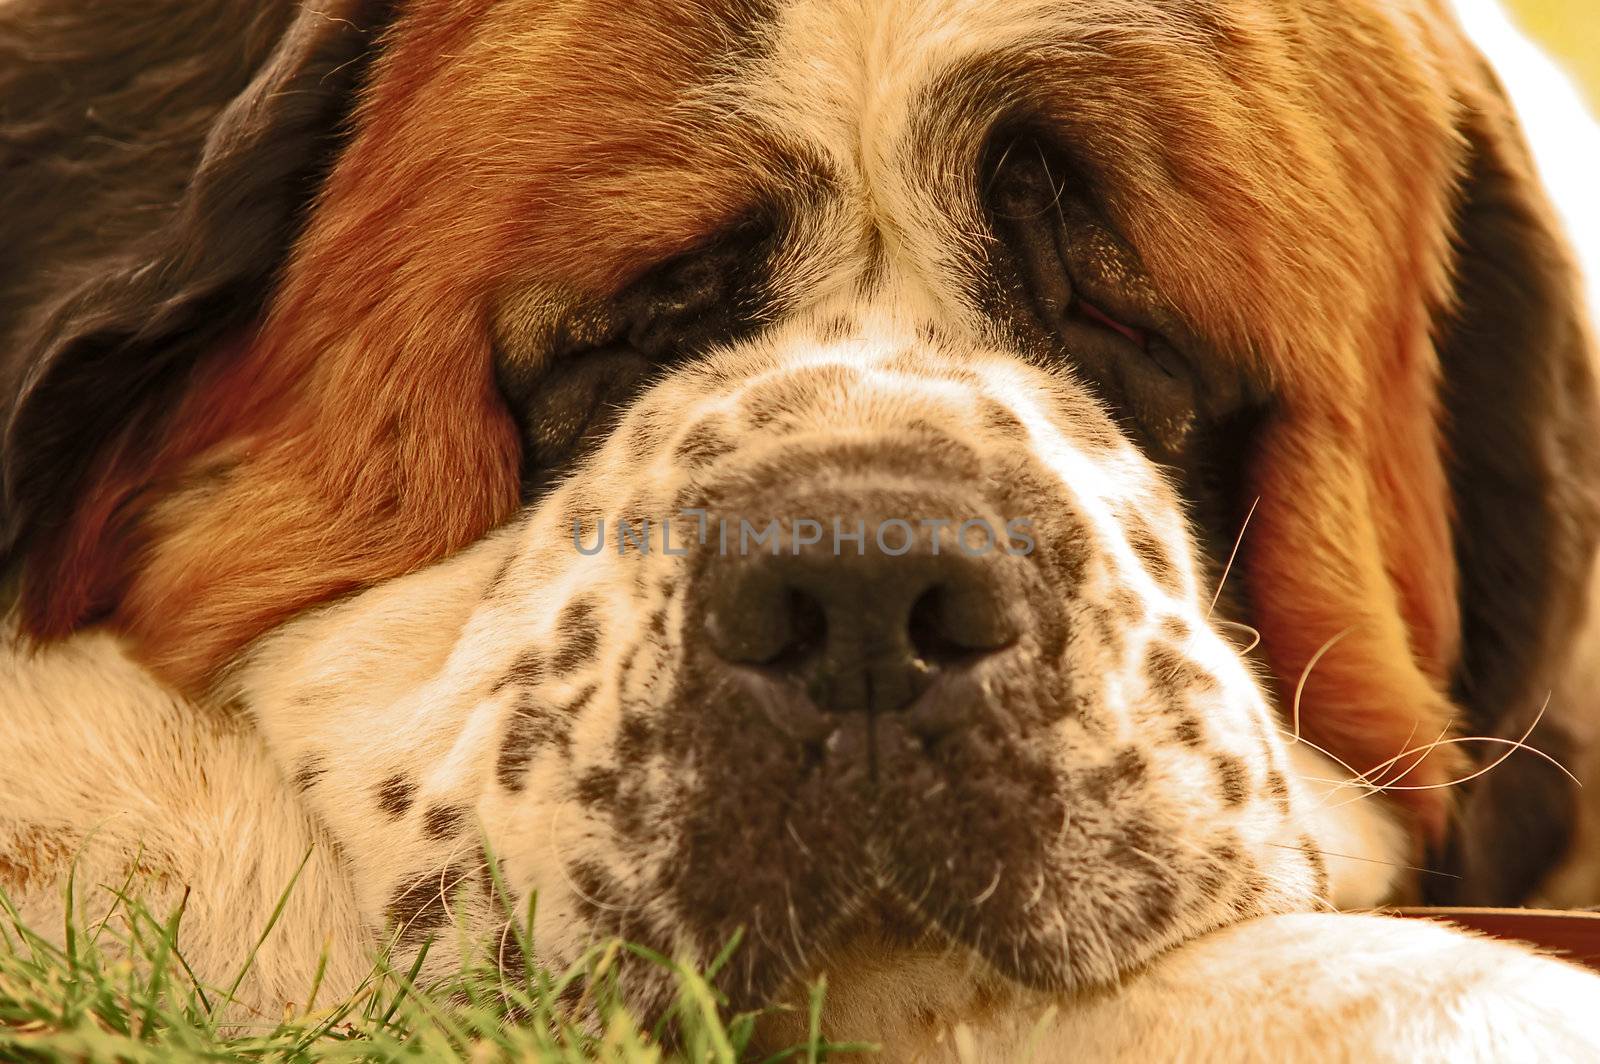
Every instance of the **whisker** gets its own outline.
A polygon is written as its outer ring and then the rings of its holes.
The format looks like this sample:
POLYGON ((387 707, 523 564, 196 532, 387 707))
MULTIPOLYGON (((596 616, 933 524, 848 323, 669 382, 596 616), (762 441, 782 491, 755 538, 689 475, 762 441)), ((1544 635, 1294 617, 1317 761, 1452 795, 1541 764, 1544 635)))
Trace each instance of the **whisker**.
MULTIPOLYGON (((1439 747, 1470 743, 1483 743, 1504 745, 1508 748, 1496 759, 1465 776, 1441 783, 1421 785, 1405 785, 1397 783, 1374 785, 1378 790, 1417 791, 1440 789, 1462 785, 1495 769, 1519 749, 1532 753, 1549 762, 1581 788, 1581 783, 1575 775, 1550 754, 1531 745, 1527 741, 1547 711, 1551 699, 1548 694, 1539 711, 1519 738, 1514 740, 1495 736, 1464 736, 1438 739, 1415 750, 1406 751, 1402 756, 1421 751, 1425 753, 1439 747)), ((1337 786, 1349 785, 1345 781, 1320 781, 1330 782, 1337 786)))
POLYGON ((1227 620, 1213 622, 1217 627, 1241 630, 1249 633, 1253 638, 1249 645, 1242 648, 1236 648, 1236 652, 1242 655, 1248 654, 1261 644, 1262 637, 1259 630, 1242 622, 1227 620))
MULTIPOLYGON (((1065 220, 1060 207, 1061 202, 1066 190, 1065 181, 1058 189, 1053 177, 1050 172, 1048 160, 1046 159, 1042 145, 1035 141, 1034 146, 1037 153, 1047 182, 1052 190, 1052 200, 1046 210, 1052 209, 1056 212, 1058 220, 1065 224, 1065 220)), ((1040 214, 1044 213, 1042 209, 1040 214)))
MULTIPOLYGON (((1398 783, 1420 767, 1427 757, 1427 753, 1448 736, 1455 723, 1453 718, 1444 725, 1431 744, 1424 744, 1418 757, 1402 772, 1381 786, 1398 783)), ((1364 776, 1376 785, 1380 775, 1399 760, 1417 751, 1405 749, 1405 745, 1411 742, 1420 726, 1420 722, 1415 722, 1402 748, 1402 752, 1381 765, 1368 769, 1364 776)))
MULTIPOLYGON (((1397 784, 1425 761, 1427 753, 1443 740, 1453 725, 1453 720, 1447 723, 1432 743, 1416 748, 1408 746, 1416 734, 1419 724, 1415 722, 1404 743, 1400 753, 1383 762, 1355 775, 1353 779, 1344 781, 1320 779, 1316 777, 1301 777, 1307 780, 1332 784, 1335 789, 1351 785, 1358 780, 1367 793, 1360 797, 1381 792, 1397 784), (1399 760, 1417 752, 1422 751, 1415 761, 1388 783, 1378 783, 1378 777, 1399 760)), ((1331 808, 1342 808, 1344 803, 1331 808)), ((1332 791, 1326 797, 1331 798, 1332 791)))
MULTIPOLYGON (((1286 729, 1278 728, 1279 731, 1291 736, 1292 742, 1296 742, 1304 745, 1332 761, 1350 773, 1351 779, 1338 782, 1349 783, 1358 780, 1365 780, 1363 774, 1341 758, 1325 748, 1308 739, 1294 735, 1286 729)), ((1316 777, 1301 776, 1301 779, 1316 780, 1316 777)))
POLYGON ((991 192, 994 184, 1008 159, 1011 152, 1018 142, 1015 138, 1007 143, 997 163, 993 168, 984 189, 985 195, 991 192))
POLYGON ((1003 875, 1004 865, 1002 864, 997 867, 990 883, 983 891, 969 903, 974 907, 979 907, 993 896, 998 889, 1003 875))
MULTIPOLYGON (((1224 586, 1230 574, 1246 531, 1261 499, 1258 494, 1253 501, 1240 527, 1227 560, 1220 576, 1213 596, 1206 612, 1206 617, 1209 621, 1219 600, 1224 586)), ((1259 643, 1259 632, 1256 639, 1259 643)))
POLYGON ((792 887, 790 882, 786 877, 784 884, 785 903, 789 928, 796 950, 796 958, 803 960, 805 953, 805 948, 797 913, 794 902, 792 887))
POLYGON ((1433 742, 1414 748, 1407 745, 1415 736, 1418 725, 1414 724, 1412 729, 1402 746, 1402 752, 1373 766, 1364 772, 1355 773, 1348 764, 1343 766, 1353 772, 1352 778, 1343 780, 1309 776, 1301 776, 1304 780, 1332 785, 1336 787, 1350 786, 1357 783, 1376 792, 1384 789, 1389 785, 1376 783, 1376 778, 1398 761, 1419 751, 1424 752, 1424 757, 1415 762, 1392 781, 1397 783, 1417 767, 1425 757, 1425 753, 1441 743, 1452 725, 1447 724, 1433 742))
POLYGON ((1494 767, 1507 758, 1517 749, 1521 749, 1546 761, 1554 767, 1580 788, 1584 786, 1579 778, 1555 757, 1546 751, 1526 743, 1502 737, 1486 736, 1471 736, 1467 737, 1457 737, 1440 744, 1477 742, 1482 743, 1503 745, 1513 748, 1491 765, 1457 782, 1465 782, 1494 767))
MULTIPOLYGON (((1398 869, 1457 879, 1462 877, 1447 872, 1399 863, 1323 850, 1319 848, 1314 851, 1322 856, 1373 864, 1398 869)), ((1287 844, 1270 842, 1265 844, 1272 847, 1305 852, 1302 847, 1287 844)))
POLYGON ((610 904, 589 896, 574 882, 568 870, 565 860, 557 843, 557 831, 560 818, 573 803, 564 800, 551 815, 548 841, 556 868, 569 889, 580 899, 602 910, 624 913, 630 913, 637 906, 621 906, 610 904))
MULTIPOLYGON (((1318 800, 1307 812, 1314 813, 1327 809, 1337 810, 1352 801, 1378 794, 1380 790, 1365 779, 1364 775, 1347 762, 1322 746, 1302 737, 1292 740, 1306 746, 1332 761, 1350 774, 1346 779, 1333 779, 1297 773, 1297 778, 1305 782, 1328 784, 1332 785, 1328 791, 1318 796, 1318 800), (1330 805, 1339 788, 1351 786, 1361 787, 1364 792, 1352 799, 1347 799, 1336 805, 1330 805)), ((1288 730, 1280 728, 1286 735, 1288 730)))
MULTIPOLYGON (((1317 812, 1324 809, 1336 811, 1352 803, 1382 793, 1418 767, 1426 758, 1426 750, 1441 741, 1453 725, 1453 720, 1441 731, 1432 744, 1424 744, 1423 754, 1389 784, 1378 784, 1375 776, 1400 759, 1414 752, 1408 745, 1415 736, 1420 723, 1415 723, 1402 745, 1402 752, 1362 773, 1353 773, 1352 778, 1343 780, 1306 776, 1301 776, 1303 780, 1328 784, 1330 788, 1316 808, 1317 812), (1361 793, 1335 804, 1330 804, 1333 798, 1340 790, 1352 786, 1360 787, 1361 793)), ((1345 768, 1354 772, 1346 763, 1345 768)))
POLYGON ((1336 644, 1355 629, 1358 625, 1351 625, 1324 642, 1306 663, 1297 682, 1291 708, 1292 732, 1295 741, 1300 741, 1300 710, 1304 686, 1311 672, 1325 654, 1336 644))
POLYGON ((1386 786, 1384 790, 1431 790, 1459 786, 1484 775, 1496 768, 1519 749, 1533 753, 1547 761, 1580 786, 1579 781, 1566 767, 1549 754, 1532 746, 1521 740, 1509 740, 1498 737, 1459 737, 1437 744, 1441 746, 1454 743, 1481 742, 1503 744, 1509 748, 1492 762, 1461 778, 1437 784, 1386 786))

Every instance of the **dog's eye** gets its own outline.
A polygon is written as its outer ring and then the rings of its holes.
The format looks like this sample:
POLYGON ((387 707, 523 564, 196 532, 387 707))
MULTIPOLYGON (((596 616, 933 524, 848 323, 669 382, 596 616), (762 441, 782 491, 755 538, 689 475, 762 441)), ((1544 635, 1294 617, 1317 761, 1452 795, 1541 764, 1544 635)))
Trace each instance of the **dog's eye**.
POLYGON ((626 403, 644 389, 660 367, 656 362, 624 344, 557 359, 517 412, 524 431, 524 495, 531 498, 543 493, 563 474, 572 461, 603 438, 626 403))
POLYGON ((1108 328, 1121 335, 1142 350, 1147 350, 1149 345, 1149 334, 1142 328, 1123 323, 1080 295, 1074 301, 1072 308, 1078 318, 1108 328))
POLYGON ((610 431, 622 409, 668 367, 747 334, 762 320, 768 300, 764 280, 778 228, 771 214, 763 214, 743 221, 696 249, 654 266, 613 297, 566 308, 554 321, 521 322, 513 309, 496 322, 496 369, 501 389, 524 431, 524 497, 535 497, 610 431))
POLYGON ((995 141, 982 170, 985 204, 998 239, 996 279, 1007 314, 1032 326, 1115 411, 1158 460, 1169 460, 1183 450, 1194 426, 1199 402, 1197 373, 1178 340, 1187 333, 1156 293, 1134 249, 1116 232, 1096 205, 1089 182, 1056 151, 1037 138, 1024 136, 995 141))

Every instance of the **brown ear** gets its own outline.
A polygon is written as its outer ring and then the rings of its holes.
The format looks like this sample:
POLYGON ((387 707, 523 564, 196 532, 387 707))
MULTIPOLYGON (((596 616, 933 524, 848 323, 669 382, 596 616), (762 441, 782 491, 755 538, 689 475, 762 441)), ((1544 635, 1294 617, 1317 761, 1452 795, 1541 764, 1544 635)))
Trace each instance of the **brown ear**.
POLYGON ((198 688, 249 639, 305 606, 413 569, 479 537, 516 503, 520 444, 492 381, 489 342, 477 299, 449 261, 419 271, 416 242, 471 227, 396 218, 425 182, 385 116, 405 112, 405 97, 428 77, 460 19, 436 17, 408 37, 411 53, 346 146, 329 136, 349 113, 376 25, 349 2, 340 9, 302 9, 254 80, 216 116, 192 180, 192 191, 160 252, 131 263, 120 286, 81 295, 39 340, 11 421, 7 453, 15 541, 24 545, 23 616, 30 633, 48 639, 101 619, 125 634, 142 660, 179 687, 198 688), (296 232, 314 194, 318 204, 303 235, 296 232), (81 445, 71 437, 86 426, 104 428, 81 445), (64 466, 72 479, 52 486, 49 477, 64 466))
MULTIPOLYGON (((315 0, 306 4, 173 3, 169 15, 84 13, 24 0, 0 10, 5 187, 0 192, 0 241, 10 250, 0 276, 0 413, 3 417, 3 556, 22 565, 24 625, 37 637, 57 636, 104 618, 134 634, 184 616, 184 631, 144 649, 180 683, 192 683, 245 637, 189 601, 192 589, 222 579, 243 551, 275 538, 284 550, 323 534, 345 553, 370 549, 393 567, 395 543, 408 540, 403 520, 368 524, 365 543, 316 507, 349 515, 363 508, 415 516, 435 503, 445 515, 461 512, 420 484, 401 484, 393 467, 408 462, 436 483, 495 482, 461 475, 462 468, 516 466, 514 443, 445 455, 407 450, 440 416, 454 421, 442 438, 494 420, 470 407, 487 401, 468 370, 458 386, 476 394, 455 406, 419 374, 385 407, 384 382, 310 381, 280 356, 283 329, 255 327, 335 155, 389 5, 351 0, 315 0), (238 463, 266 463, 269 473, 213 523, 182 530, 190 549, 180 564, 151 547, 196 490, 227 491, 238 463), (346 418, 342 450, 317 433, 330 417, 346 418), (286 412, 298 387, 325 396, 327 402, 286 412), (290 498, 266 500, 265 480, 290 498), (153 565, 157 579, 129 578, 153 565)), ((429 517, 428 536, 455 542, 480 532, 496 509, 475 499, 472 517, 429 517)), ((267 564, 260 580, 306 582, 328 550, 291 572, 267 564)), ((346 587, 351 575, 329 564, 317 575, 322 593, 346 587)), ((423 342, 469 347, 473 340, 434 334, 423 342)), ((252 588, 227 587, 234 613, 252 588)))
POLYGON ((1339 105, 1347 134, 1365 132, 1370 139, 1348 166, 1366 174, 1365 182, 1347 184, 1330 209, 1349 212, 1352 226, 1371 231, 1364 264, 1349 274, 1321 348, 1313 325, 1306 326, 1299 367, 1282 373, 1251 459, 1250 488, 1260 500, 1240 553, 1264 652, 1279 681, 1280 705, 1299 735, 1390 792, 1413 816, 1424 837, 1441 838, 1449 815, 1446 783, 1461 774, 1465 759, 1458 745, 1442 745, 1460 716, 1447 692, 1459 645, 1458 586, 1452 547, 1450 486, 1443 452, 1433 314, 1449 299, 1450 223, 1460 146, 1451 125, 1450 99, 1431 80, 1433 66, 1409 55, 1413 95, 1397 103, 1393 91, 1362 97, 1362 82, 1339 105))
POLYGON ((1428 747, 1449 735, 1458 714, 1445 691, 1457 648, 1456 577, 1450 537, 1450 505, 1436 412, 1433 355, 1425 324, 1403 319, 1388 335, 1389 347, 1360 369, 1365 379, 1352 396, 1317 394, 1289 389, 1261 435, 1255 458, 1254 489, 1261 500, 1246 539, 1246 574, 1265 653, 1279 679, 1280 702, 1298 734, 1378 784, 1393 786, 1392 795, 1413 813, 1425 837, 1442 836, 1449 802, 1440 785, 1459 775, 1464 761, 1457 746, 1428 747))
MULTIPOLYGON (((455 0, 411 0, 386 30, 375 58, 337 158, 278 121, 285 100, 324 100, 359 63, 313 74, 326 24, 360 21, 309 11, 298 20, 311 51, 287 38, 279 53, 293 84, 260 83, 226 112, 278 153, 218 151, 214 165, 245 204, 274 191, 290 162, 316 158, 329 165, 288 255, 283 240, 264 242, 274 282, 269 303, 243 330, 233 304, 223 304, 235 331, 197 357, 183 357, 155 418, 111 420, 82 483, 68 488, 60 526, 29 538, 24 575, 24 616, 37 636, 61 635, 96 617, 122 632, 141 659, 179 686, 200 686, 255 636, 311 605, 420 567, 478 538, 518 503, 520 436, 495 384, 488 320, 496 295, 532 276, 567 293, 605 293, 730 222, 750 200, 750 185, 733 177, 727 160, 758 157, 736 131, 710 136, 667 105, 720 62, 704 45, 727 12, 678 3, 590 5, 548 14, 540 3, 462 4, 455 0), (512 159, 508 145, 539 146, 512 159)), ((126 319, 163 321, 160 332, 137 331, 100 360, 115 369, 102 393, 129 386, 174 336, 191 345, 195 332, 214 337, 203 301, 123 307, 126 319)), ((63 387, 50 403, 29 399, 35 426, 17 437, 23 452, 52 456, 34 442, 53 405, 77 394, 63 387)), ((186 254, 205 256, 210 241, 229 239, 214 227, 187 239, 186 254)))
MULTIPOLYGON (((1255 472, 1261 505, 1246 542, 1253 605, 1287 704, 1305 675, 1298 713, 1303 734, 1364 772, 1375 768, 1436 844, 1445 838, 1453 806, 1465 801, 1452 842, 1461 879, 1453 881, 1460 901, 1516 901, 1564 845, 1571 786, 1545 761, 1519 754, 1467 789, 1440 788, 1506 748, 1458 743, 1420 755, 1396 756, 1458 733, 1518 737, 1554 686, 1581 611, 1596 540, 1599 416, 1578 283, 1505 98, 1476 54, 1444 25, 1454 86, 1459 179, 1450 228, 1455 256, 1449 283, 1434 291, 1423 259, 1406 264, 1412 286, 1396 294, 1383 333, 1350 360, 1360 381, 1341 390, 1326 380, 1289 384, 1282 406, 1263 436, 1255 472)), ((1570 753, 1558 706, 1533 741, 1559 758, 1570 753)))
MULTIPOLYGON (((1440 355, 1456 518, 1454 544, 1460 569, 1462 648, 1452 687, 1472 733, 1516 739, 1548 701, 1548 708, 1529 742, 1565 764, 1576 765, 1575 734, 1567 722, 1593 714, 1594 706, 1563 700, 1561 683, 1584 619, 1600 524, 1600 406, 1596 398, 1595 353, 1576 270, 1539 184, 1511 109, 1492 72, 1479 60, 1463 93, 1461 129, 1469 148, 1458 226, 1459 261, 1455 308, 1441 320, 1440 355)), ((1541 758, 1518 754, 1470 785, 1449 853, 1452 879, 1438 876, 1431 893, 1442 904, 1510 904, 1523 901, 1568 846, 1576 797, 1573 782, 1541 758)), ((1483 748, 1476 760, 1494 760, 1504 748, 1483 748)))
MULTIPOLYGON (((338 139, 371 39, 383 21, 382 5, 345 0, 310 3, 170 3, 159 13, 119 6, 92 10, 21 0, 0 9, 0 227, 7 262, 0 270, 0 561, 61 537, 90 469, 123 440, 149 433, 197 363, 258 313, 338 139)), ((73 587, 49 613, 92 614, 101 606, 73 587)))

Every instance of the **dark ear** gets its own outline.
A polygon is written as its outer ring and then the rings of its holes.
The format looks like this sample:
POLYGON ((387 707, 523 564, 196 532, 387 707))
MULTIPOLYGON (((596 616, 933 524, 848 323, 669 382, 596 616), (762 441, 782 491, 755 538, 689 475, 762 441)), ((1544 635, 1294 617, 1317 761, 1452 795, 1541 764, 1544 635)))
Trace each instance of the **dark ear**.
POLYGON ((375 36, 388 19, 387 4, 354 1, 190 0, 99 5, 63 4, 55 0, 15 0, 0 6, 0 306, 0 562, 13 563, 33 542, 49 542, 69 513, 87 471, 112 448, 138 448, 201 361, 226 348, 225 339, 254 321, 335 151, 375 36))
MULTIPOLYGON (((1566 764, 1575 764, 1574 731, 1567 722, 1595 713, 1595 705, 1561 704, 1559 689, 1582 620, 1600 525, 1600 409, 1597 405, 1593 348, 1575 268, 1542 192, 1509 105, 1490 71, 1480 63, 1464 96, 1461 127, 1469 149, 1458 220, 1459 259, 1455 306, 1440 321, 1440 352, 1455 519, 1454 541, 1459 569, 1463 653, 1453 682, 1456 700, 1471 715, 1460 731, 1517 739, 1556 689, 1557 693, 1530 743, 1566 764)), ((1523 901, 1567 849, 1575 812, 1574 784, 1547 762, 1520 751, 1471 784, 1443 868, 1460 879, 1430 877, 1430 899, 1442 903, 1504 905, 1523 901)), ((1507 747, 1482 743, 1473 753, 1480 764, 1501 757, 1507 747)))

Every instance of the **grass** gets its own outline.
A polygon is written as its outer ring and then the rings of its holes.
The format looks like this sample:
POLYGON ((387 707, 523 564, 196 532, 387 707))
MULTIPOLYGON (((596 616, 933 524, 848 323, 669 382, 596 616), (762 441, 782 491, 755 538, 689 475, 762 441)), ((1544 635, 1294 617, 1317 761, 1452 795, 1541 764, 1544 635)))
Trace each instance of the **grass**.
MULTIPOLYGON (((516 975, 495 966, 466 962, 451 977, 424 987, 416 982, 426 950, 404 971, 379 958, 363 983, 347 1000, 317 1008, 320 970, 306 992, 307 1011, 246 1023, 229 1006, 277 914, 227 987, 200 986, 182 953, 182 907, 161 919, 124 888, 114 892, 114 912, 90 928, 69 911, 61 936, 53 940, 27 925, 9 897, 0 889, 0 1060, 119 1062, 266 1061, 293 1064, 328 1061, 597 1062, 624 1064, 684 1061, 728 1063, 747 1060, 757 1013, 731 1013, 712 985, 716 972, 737 947, 736 941, 702 974, 644 949, 617 941, 600 943, 566 971, 547 971, 532 962, 531 919, 515 929, 516 947, 525 962, 516 975), (671 1014, 647 1027, 619 1002, 614 975, 628 958, 669 968, 678 992, 671 1014), (661 1047, 668 1024, 677 1034, 670 1052, 661 1047)), ((871 1051, 867 1045, 831 1045, 820 1036, 819 1018, 825 986, 819 982, 810 993, 809 1040, 764 1060, 818 1063, 833 1053, 871 1051)))

